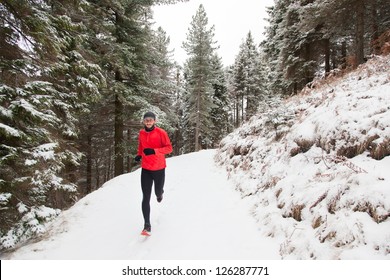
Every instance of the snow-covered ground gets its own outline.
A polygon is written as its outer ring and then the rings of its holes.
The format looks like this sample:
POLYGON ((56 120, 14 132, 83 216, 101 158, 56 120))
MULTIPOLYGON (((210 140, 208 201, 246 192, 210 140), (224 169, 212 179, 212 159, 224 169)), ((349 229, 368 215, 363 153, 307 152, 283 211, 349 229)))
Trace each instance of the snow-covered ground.
POLYGON ((71 208, 60 215, 49 227, 47 232, 40 241, 23 246, 14 252, 4 256, 5 259, 72 260, 126 260, 157 259, 161 260, 188 259, 210 260, 221 259, 280 259, 278 240, 261 236, 258 227, 250 214, 248 201, 242 200, 226 177, 226 172, 216 167, 213 160, 215 149, 167 159, 166 179, 164 199, 160 205, 153 196, 151 206, 152 236, 146 238, 140 235, 143 225, 141 207, 140 170, 120 176, 106 183, 103 187, 84 198, 71 208))
POLYGON ((216 158, 220 165, 225 167, 241 196, 252 199, 252 211, 258 222, 262 235, 283 239, 279 246, 282 259, 390 259, 390 91, 390 56, 375 57, 354 71, 342 77, 335 77, 313 82, 314 89, 308 89, 302 93, 255 117, 224 139, 216 158))
POLYGON ((390 259, 390 117, 390 56, 374 58, 353 72, 341 78, 337 77, 314 83, 315 88, 261 113, 223 140, 219 150, 204 151, 168 159, 165 197, 161 205, 152 199, 152 222, 153 236, 146 239, 139 234, 143 224, 141 209, 140 170, 117 177, 64 212, 54 221, 40 241, 24 245, 11 253, 4 254, 1 259, 131 259, 135 260, 158 259, 162 260, 185 259, 326 259, 390 259))
MULTIPOLYGON (((224 139, 219 149, 199 152, 168 159, 165 195, 161 205, 152 198, 152 236, 147 238, 140 236, 143 223, 141 208, 140 170, 123 175, 108 182, 100 189, 82 199, 50 224, 46 233, 40 239, 1 256, 5 261, 3 270, 8 276, 33 279, 68 279, 76 275, 81 278, 108 279, 123 277, 121 273, 124 264, 133 266, 190 265, 208 268, 209 275, 216 275, 217 260, 226 260, 222 265, 241 266, 269 264, 273 271, 269 279, 299 278, 312 279, 317 276, 359 279, 383 277, 390 255, 390 75, 390 57, 375 57, 355 71, 342 78, 337 77, 313 83, 315 87, 258 115, 224 139), (134 262, 121 263, 108 272, 99 270, 107 266, 107 262, 81 263, 78 268, 84 268, 83 277, 77 272, 62 271, 63 265, 74 266, 74 263, 13 262, 19 260, 133 260, 134 262), (344 262, 284 262, 279 259, 307 260, 312 259, 332 260, 341 258, 344 262), (372 260, 376 262, 352 262, 344 260, 372 260), (54 266, 54 272, 45 269, 54 266), (243 262, 237 260, 253 260, 243 262)), ((227 275, 231 279, 242 279, 237 277, 227 275)))
POLYGON ((341 78, 337 77, 314 83, 315 87, 255 117, 224 139, 219 149, 199 152, 168 159, 165 197, 161 205, 152 199, 152 222, 153 236, 146 239, 139 234, 143 224, 141 209, 140 170, 121 176, 108 182, 100 189, 84 198, 54 221, 39 242, 30 243, 2 256, 2 259, 132 259, 136 260, 157 259, 163 260, 182 259, 326 259, 390 259, 390 73, 390 57, 375 57, 355 71, 341 78), (215 160, 222 168, 215 166, 215 160))

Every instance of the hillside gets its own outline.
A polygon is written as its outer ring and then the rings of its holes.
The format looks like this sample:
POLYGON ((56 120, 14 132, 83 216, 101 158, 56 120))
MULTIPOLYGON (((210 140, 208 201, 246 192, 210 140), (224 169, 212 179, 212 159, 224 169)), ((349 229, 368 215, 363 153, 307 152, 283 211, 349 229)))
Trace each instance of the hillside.
POLYGON ((390 259, 390 109, 390 56, 373 58, 351 73, 341 76, 334 75, 325 80, 317 80, 300 94, 262 112, 224 139, 216 156, 217 163, 225 168, 237 189, 245 199, 251 201, 253 214, 258 221, 262 235, 281 238, 280 252, 283 259, 390 259))

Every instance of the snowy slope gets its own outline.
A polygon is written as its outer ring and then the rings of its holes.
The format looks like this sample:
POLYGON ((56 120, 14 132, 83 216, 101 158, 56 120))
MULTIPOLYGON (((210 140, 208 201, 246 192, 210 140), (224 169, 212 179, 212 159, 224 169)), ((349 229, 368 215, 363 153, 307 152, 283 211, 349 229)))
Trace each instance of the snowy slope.
POLYGON ((390 56, 374 58, 356 70, 343 77, 335 77, 313 83, 314 89, 307 89, 302 93, 257 116, 223 140, 216 158, 220 165, 224 166, 243 197, 251 197, 253 201, 253 212, 257 219, 263 235, 282 238, 280 254, 285 259, 390 259, 390 91, 390 56))
POLYGON ((210 150, 167 159, 165 198, 160 205, 152 197, 152 236, 147 238, 140 236, 140 232, 143 226, 141 207, 140 170, 116 178, 108 182, 100 189, 82 199, 70 209, 62 213, 39 242, 23 246, 14 252, 1 258, 8 259, 162 259, 280 259, 278 243, 274 240, 261 236, 255 222, 249 211, 248 202, 242 199, 227 179, 224 171, 215 167, 213 159, 215 151, 210 150))

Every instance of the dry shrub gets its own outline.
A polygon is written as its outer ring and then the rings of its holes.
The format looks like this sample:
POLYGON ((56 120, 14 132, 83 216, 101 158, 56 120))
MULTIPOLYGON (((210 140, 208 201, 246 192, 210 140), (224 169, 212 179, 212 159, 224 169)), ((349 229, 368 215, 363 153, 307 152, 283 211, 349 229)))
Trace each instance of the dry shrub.
POLYGON ((242 156, 246 156, 249 152, 251 148, 251 144, 247 144, 249 145, 238 145, 234 146, 234 147, 230 152, 231 157, 233 156, 237 156, 241 155, 242 156))
POLYGON ((302 221, 302 215, 301 217, 302 211, 302 209, 305 208, 305 205, 301 204, 297 205, 293 205, 291 215, 292 219, 293 218, 297 221, 302 221))
POLYGON ((328 191, 327 191, 323 194, 311 205, 309 209, 311 209, 317 206, 319 203, 325 199, 328 193, 328 191))
POLYGON ((364 212, 368 213, 371 218, 377 223, 385 222, 384 221, 388 218, 390 217, 390 213, 385 214, 383 215, 379 215, 377 211, 377 207, 371 204, 370 202, 366 201, 364 202, 360 202, 354 207, 353 211, 357 212, 364 212))
POLYGON ((262 187, 264 189, 268 189, 273 187, 277 185, 276 184, 280 181, 280 178, 276 176, 272 176, 274 177, 270 177, 272 178, 266 182, 262 187))
POLYGON ((382 47, 381 49, 381 53, 384 55, 386 55, 390 54, 390 42, 386 42, 382 47))
POLYGON ((278 198, 280 195, 282 191, 281 187, 280 189, 278 189, 275 193, 276 198, 278 198))
POLYGON ((300 147, 295 147, 291 149, 290 152, 290 156, 293 157, 301 152, 301 151, 300 147))
POLYGON ((337 156, 343 156, 348 158, 352 158, 364 152, 363 146, 362 144, 358 144, 358 145, 344 147, 344 146, 337 150, 337 156))
POLYGON ((345 58, 346 64, 346 68, 351 69, 356 69, 358 65, 357 60, 355 55, 350 55, 352 56, 348 56, 345 58))
POLYGON ((299 153, 304 153, 308 151, 314 145, 315 141, 311 140, 303 139, 295 139, 294 142, 299 146, 292 149, 291 148, 290 154, 292 157, 298 154, 299 153))
POLYGON ((315 229, 319 227, 323 222, 321 216, 316 217, 318 218, 313 219, 312 224, 312 228, 315 229))
POLYGON ((232 164, 235 169, 241 164, 241 159, 240 159, 234 158, 236 159, 233 159, 231 164, 232 164))
POLYGON ((386 139, 388 140, 385 140, 381 143, 378 144, 374 143, 371 144, 371 149, 370 154, 373 159, 380 160, 384 158, 385 157, 390 155, 390 140, 386 139))
POLYGON ((335 212, 337 208, 337 204, 341 197, 342 192, 340 190, 334 197, 329 200, 327 207, 329 213, 331 214, 335 214, 335 212))
MULTIPOLYGON (((353 69, 350 68, 346 69, 342 69, 338 68, 332 70, 324 77, 326 78, 317 78, 307 85, 302 91, 302 95, 308 95, 312 93, 312 89, 315 88, 320 88, 324 86, 328 86, 333 83, 335 83, 341 80, 346 74, 350 73, 353 69)), ((323 99, 318 102, 318 105, 322 103, 320 101, 324 101, 325 99, 329 98, 329 94, 333 94, 332 96, 334 97, 334 90, 333 89, 328 92, 328 94, 324 94, 323 99)))
POLYGON ((241 146, 240 153, 242 156, 246 156, 249 152, 251 148, 251 145, 246 145, 248 146, 241 146))
POLYGON ((378 55, 381 54, 385 55, 390 54, 390 29, 380 35, 377 39, 372 42, 372 47, 374 51, 374 53, 378 55))
POLYGON ((376 134, 376 135, 369 136, 363 143, 357 143, 356 145, 346 146, 341 147, 337 152, 338 157, 339 156, 344 156, 348 158, 352 158, 365 152, 365 151, 369 151, 371 152, 371 156, 375 159, 381 159, 388 155, 390 155, 390 149, 389 140, 386 140, 380 144, 377 144, 373 142, 380 137, 376 134))
POLYGON ((336 232, 334 231, 329 232, 325 237, 324 237, 320 239, 320 242, 323 243, 327 240, 328 240, 332 239, 336 237, 336 232))
POLYGON ((240 148, 242 147, 238 146, 235 146, 232 151, 234 156, 236 156, 240 155, 240 148))
POLYGON ((246 159, 247 160, 244 160, 240 167, 242 169, 240 170, 246 171, 250 170, 251 166, 251 165, 250 161, 246 159))

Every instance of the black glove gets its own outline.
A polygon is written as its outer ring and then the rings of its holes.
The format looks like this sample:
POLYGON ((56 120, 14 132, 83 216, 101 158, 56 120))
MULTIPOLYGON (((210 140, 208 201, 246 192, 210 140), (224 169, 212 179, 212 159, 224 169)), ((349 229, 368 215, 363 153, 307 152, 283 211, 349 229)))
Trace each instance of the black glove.
POLYGON ((144 155, 150 155, 155 154, 155 150, 150 148, 146 148, 142 151, 146 154, 144 155))
POLYGON ((141 155, 138 155, 134 158, 135 162, 140 162, 142 157, 141 155))

